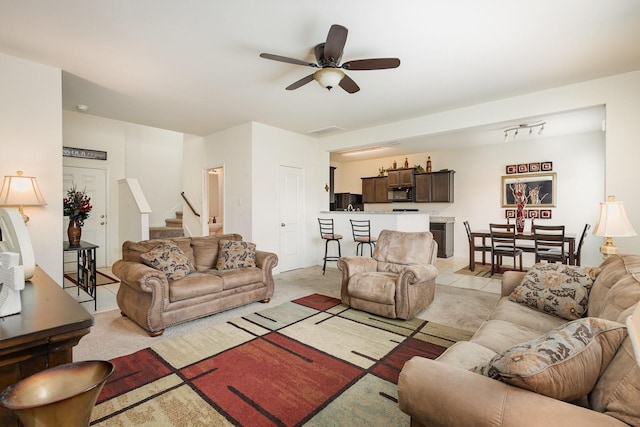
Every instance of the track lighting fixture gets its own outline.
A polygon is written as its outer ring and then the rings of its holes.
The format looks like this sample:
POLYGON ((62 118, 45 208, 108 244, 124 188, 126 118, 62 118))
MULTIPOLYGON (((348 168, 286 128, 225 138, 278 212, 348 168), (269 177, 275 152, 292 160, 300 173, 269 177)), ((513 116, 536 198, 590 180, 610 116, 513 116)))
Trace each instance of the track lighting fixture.
POLYGON ((529 129, 529 135, 532 136, 534 128, 538 128, 538 135, 541 135, 544 129, 546 122, 538 122, 533 124, 526 123, 522 123, 516 126, 510 127, 504 130, 504 142, 508 141, 509 137, 509 132, 513 131, 512 138, 515 139, 521 129, 529 129))

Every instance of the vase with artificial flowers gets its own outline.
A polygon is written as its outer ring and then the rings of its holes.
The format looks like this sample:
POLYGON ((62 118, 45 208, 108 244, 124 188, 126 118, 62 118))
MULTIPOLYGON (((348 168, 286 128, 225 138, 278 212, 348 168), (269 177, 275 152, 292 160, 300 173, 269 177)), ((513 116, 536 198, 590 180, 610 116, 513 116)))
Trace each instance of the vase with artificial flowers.
POLYGON ((527 188, 527 183, 517 182, 511 185, 511 191, 513 195, 516 206, 516 229, 518 233, 523 233, 525 224, 525 208, 527 204, 528 199, 527 188))
POLYGON ((67 232, 69 242, 71 246, 77 246, 80 244, 82 228, 84 221, 88 218, 92 208, 90 201, 90 197, 86 194, 86 190, 79 191, 74 184, 67 192, 67 197, 63 198, 63 215, 69 217, 69 226, 67 232))

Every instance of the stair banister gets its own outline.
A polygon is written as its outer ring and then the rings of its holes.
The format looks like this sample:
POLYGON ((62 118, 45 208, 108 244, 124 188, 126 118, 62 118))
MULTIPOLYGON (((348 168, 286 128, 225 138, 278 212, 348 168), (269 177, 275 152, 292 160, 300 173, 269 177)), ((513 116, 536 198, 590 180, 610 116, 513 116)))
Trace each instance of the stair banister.
POLYGON ((191 210, 194 215, 198 217, 202 216, 197 212, 192 204, 186 195, 184 191, 183 190, 180 194, 185 201, 188 206, 191 210))

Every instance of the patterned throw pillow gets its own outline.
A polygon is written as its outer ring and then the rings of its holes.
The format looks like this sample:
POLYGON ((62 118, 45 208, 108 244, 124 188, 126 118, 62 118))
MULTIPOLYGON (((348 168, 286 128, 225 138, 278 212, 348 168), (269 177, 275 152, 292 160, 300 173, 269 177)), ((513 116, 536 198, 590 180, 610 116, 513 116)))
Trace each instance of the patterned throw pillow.
POLYGON ((569 320, 575 320, 580 318, 586 313, 589 294, 595 280, 600 271, 600 268, 592 268, 572 266, 556 263, 537 263, 526 273, 520 285, 516 287, 509 297, 510 300, 552 315, 569 320))
POLYGON ((169 280, 178 280, 195 271, 193 264, 179 247, 171 243, 164 243, 157 246, 148 252, 140 254, 143 263, 163 272, 169 280))
POLYGON ((247 267, 256 267, 255 256, 255 252, 256 244, 247 242, 227 240, 219 240, 219 247, 218 258, 216 268, 219 270, 224 270, 247 267))
POLYGON ((483 375, 560 400, 573 401, 589 393, 594 387, 598 379, 610 362, 627 334, 626 327, 622 324, 604 319, 589 317, 570 322, 547 333, 541 337, 515 346, 494 356, 488 365, 471 369, 483 375))

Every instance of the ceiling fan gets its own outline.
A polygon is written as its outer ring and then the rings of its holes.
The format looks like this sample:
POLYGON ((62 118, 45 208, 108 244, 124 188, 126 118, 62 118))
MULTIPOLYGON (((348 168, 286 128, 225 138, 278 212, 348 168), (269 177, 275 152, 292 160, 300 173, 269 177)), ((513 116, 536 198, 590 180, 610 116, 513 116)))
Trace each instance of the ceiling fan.
POLYGON ((261 52, 260 57, 267 59, 298 65, 308 66, 320 69, 290 85, 285 90, 294 90, 306 84, 315 79, 321 86, 329 90, 338 85, 350 94, 360 91, 359 85, 341 70, 374 70, 396 68, 400 65, 400 60, 396 58, 382 58, 355 60, 346 62, 340 65, 340 61, 346 41, 348 30, 342 25, 331 25, 326 41, 315 46, 314 51, 317 63, 312 63, 292 58, 261 52))

